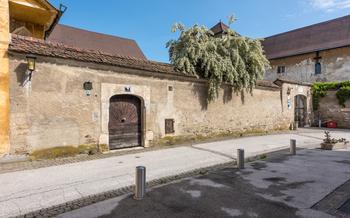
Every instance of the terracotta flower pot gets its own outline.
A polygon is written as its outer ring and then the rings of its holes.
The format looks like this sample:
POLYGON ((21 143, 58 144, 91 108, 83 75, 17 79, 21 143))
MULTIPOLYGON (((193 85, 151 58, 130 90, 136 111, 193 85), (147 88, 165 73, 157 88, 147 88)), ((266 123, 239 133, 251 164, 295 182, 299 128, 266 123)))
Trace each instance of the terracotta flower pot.
POLYGON ((329 143, 321 143, 321 149, 326 150, 333 150, 335 144, 329 143))

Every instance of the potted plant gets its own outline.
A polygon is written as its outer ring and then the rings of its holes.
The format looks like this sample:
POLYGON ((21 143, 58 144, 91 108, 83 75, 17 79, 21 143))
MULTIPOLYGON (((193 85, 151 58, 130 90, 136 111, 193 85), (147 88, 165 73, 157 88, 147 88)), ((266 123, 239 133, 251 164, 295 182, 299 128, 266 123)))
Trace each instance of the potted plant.
POLYGON ((329 131, 325 131, 325 138, 321 144, 321 149, 326 150, 334 150, 332 149, 336 148, 340 149, 345 147, 349 142, 344 138, 338 139, 332 138, 330 133, 329 131))

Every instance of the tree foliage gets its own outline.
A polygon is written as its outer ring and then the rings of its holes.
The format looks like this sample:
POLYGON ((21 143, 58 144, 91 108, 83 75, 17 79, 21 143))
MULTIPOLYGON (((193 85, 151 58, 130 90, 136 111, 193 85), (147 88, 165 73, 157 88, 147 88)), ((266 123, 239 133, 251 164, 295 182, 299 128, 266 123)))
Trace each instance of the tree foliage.
POLYGON ((260 40, 253 39, 246 37, 240 35, 230 28, 223 34, 215 37, 213 32, 204 26, 195 25, 189 29, 180 24, 174 24, 173 31, 180 31, 180 37, 176 40, 172 40, 167 43, 167 47, 169 50, 170 60, 177 70, 185 74, 207 79, 209 80, 208 97, 208 101, 215 100, 218 96, 220 86, 224 83, 231 85, 236 91, 240 91, 244 89, 251 91, 255 87, 257 80, 261 79, 265 71, 269 66, 269 62, 266 58, 263 51, 260 40))

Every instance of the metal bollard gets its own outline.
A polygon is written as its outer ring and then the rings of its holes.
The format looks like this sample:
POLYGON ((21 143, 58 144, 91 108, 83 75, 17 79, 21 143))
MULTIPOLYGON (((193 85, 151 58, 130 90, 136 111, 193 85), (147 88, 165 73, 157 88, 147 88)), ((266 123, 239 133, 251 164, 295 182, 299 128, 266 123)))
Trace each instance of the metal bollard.
POLYGON ((295 139, 291 139, 290 142, 290 151, 291 155, 296 155, 296 140, 295 139))
POLYGON ((244 169, 245 159, 244 154, 244 150, 242 149, 238 149, 237 152, 237 165, 238 169, 244 169))
POLYGON ((143 166, 140 166, 136 167, 135 183, 134 198, 136 200, 141 200, 144 198, 146 191, 146 168, 143 166))

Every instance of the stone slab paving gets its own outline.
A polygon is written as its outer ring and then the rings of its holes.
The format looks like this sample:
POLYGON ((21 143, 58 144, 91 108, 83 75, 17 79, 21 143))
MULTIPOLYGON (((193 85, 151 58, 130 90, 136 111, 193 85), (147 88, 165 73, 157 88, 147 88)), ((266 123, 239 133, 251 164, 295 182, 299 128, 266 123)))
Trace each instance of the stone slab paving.
POLYGON ((298 130, 298 134, 304 136, 317 138, 322 139, 324 138, 324 131, 329 131, 331 135, 332 138, 338 138, 336 139, 344 138, 350 141, 350 130, 334 129, 328 129, 310 128, 302 128, 298 130))
POLYGON ((224 155, 230 155, 236 158, 237 154, 237 149, 243 148, 245 151, 245 156, 249 158, 261 154, 280 150, 284 149, 289 148, 289 144, 291 139, 297 140, 297 146, 303 148, 319 146, 319 143, 323 140, 307 136, 302 136, 295 134, 277 134, 279 135, 274 135, 255 137, 240 138, 238 139, 222 141, 219 143, 215 143, 217 142, 194 145, 193 147, 213 152, 224 155))
POLYGON ((147 168, 147 180, 152 180, 179 174, 201 168, 208 167, 231 162, 234 155, 233 151, 240 147, 244 146, 247 151, 248 156, 274 151, 288 147, 290 138, 296 138, 300 147, 305 147, 318 144, 321 140, 316 138, 287 134, 242 138, 198 145, 193 147, 189 146, 179 147, 174 148, 120 156, 63 165, 23 171, 0 174, 0 217, 5 217, 21 215, 34 211, 50 207, 78 199, 132 185, 134 182, 134 175, 135 167, 139 165, 145 165, 147 168))
MULTIPOLYGON (((233 167, 228 167, 210 171, 205 175, 187 178, 180 181, 148 190, 145 198, 141 201, 135 201, 130 194, 122 196, 62 214, 58 218, 123 217, 148 217, 152 218, 159 217, 247 217, 292 218, 296 217, 315 218, 332 218, 334 214, 328 214, 319 210, 315 210, 313 206, 343 184, 350 179, 350 169, 349 165, 350 151, 324 151, 316 149, 298 150, 298 155, 292 157, 284 152, 269 154, 267 159, 256 161, 246 165, 246 169, 240 171, 233 167)), ((335 205, 339 208, 342 204, 335 205)))
POLYGON ((145 165, 147 168, 147 180, 151 180, 176 174, 204 167, 215 165, 232 161, 232 159, 211 153, 194 149, 187 147, 178 147, 180 148, 169 149, 110 158, 58 166, 4 174, 0 175, 1 186, 0 187, 0 217, 6 217, 19 215, 60 204, 68 201, 131 185, 134 181, 134 175, 135 167, 139 165, 145 165))

